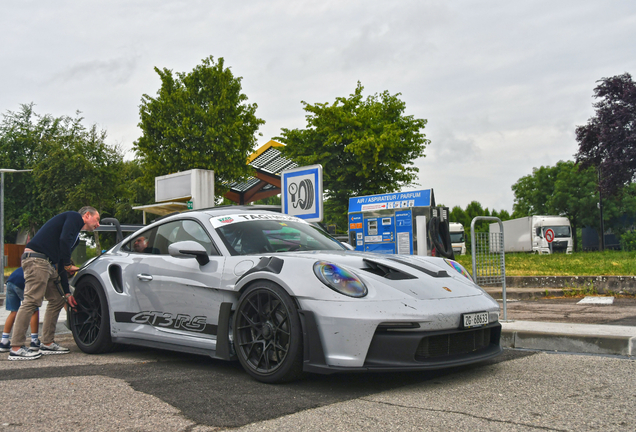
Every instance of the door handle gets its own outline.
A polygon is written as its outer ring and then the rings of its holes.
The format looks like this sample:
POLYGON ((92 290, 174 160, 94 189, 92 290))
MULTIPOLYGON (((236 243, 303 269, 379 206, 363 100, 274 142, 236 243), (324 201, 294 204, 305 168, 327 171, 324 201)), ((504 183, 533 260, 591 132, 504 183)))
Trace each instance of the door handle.
POLYGON ((151 275, 145 274, 138 274, 137 277, 140 280, 145 281, 149 281, 153 280, 153 277, 151 275))

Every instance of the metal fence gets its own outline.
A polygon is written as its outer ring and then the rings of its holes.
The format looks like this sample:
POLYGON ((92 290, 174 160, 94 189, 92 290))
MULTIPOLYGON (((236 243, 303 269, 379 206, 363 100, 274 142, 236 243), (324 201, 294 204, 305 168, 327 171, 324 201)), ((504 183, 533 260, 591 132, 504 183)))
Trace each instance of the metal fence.
POLYGON ((503 321, 507 321, 506 298, 505 267, 504 238, 502 221, 498 217, 482 216, 478 216, 473 219, 471 223, 472 274, 474 282, 481 286, 486 285, 502 286, 503 314, 503 321), (476 222, 482 220, 498 222, 500 230, 496 233, 484 232, 475 232, 475 226, 476 222))

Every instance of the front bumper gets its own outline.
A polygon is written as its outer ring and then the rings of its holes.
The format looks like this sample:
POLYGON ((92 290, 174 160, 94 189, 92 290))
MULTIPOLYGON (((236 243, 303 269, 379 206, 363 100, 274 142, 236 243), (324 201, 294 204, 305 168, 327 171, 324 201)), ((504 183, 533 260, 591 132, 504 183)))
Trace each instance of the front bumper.
POLYGON ((346 366, 334 364, 328 365, 315 314, 310 311, 299 311, 303 328, 304 352, 304 371, 309 372, 327 374, 346 371, 398 371, 438 369, 474 363, 495 357, 503 352, 500 344, 501 324, 497 322, 473 329, 452 329, 436 331, 395 331, 384 329, 376 329, 364 361, 360 366, 346 366))

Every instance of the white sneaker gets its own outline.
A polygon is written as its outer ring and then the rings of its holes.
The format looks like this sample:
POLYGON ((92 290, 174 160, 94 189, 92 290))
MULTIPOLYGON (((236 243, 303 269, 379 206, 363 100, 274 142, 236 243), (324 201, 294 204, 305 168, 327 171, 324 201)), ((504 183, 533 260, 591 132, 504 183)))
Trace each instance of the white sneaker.
POLYGON ((55 342, 53 342, 48 346, 43 343, 41 343, 39 348, 39 352, 44 355, 59 354, 66 354, 70 352, 69 348, 62 347, 55 342))
POLYGON ((9 353, 8 360, 14 361, 17 360, 32 360, 39 359, 42 355, 38 352, 32 351, 25 346, 21 346, 18 351, 11 350, 9 353))

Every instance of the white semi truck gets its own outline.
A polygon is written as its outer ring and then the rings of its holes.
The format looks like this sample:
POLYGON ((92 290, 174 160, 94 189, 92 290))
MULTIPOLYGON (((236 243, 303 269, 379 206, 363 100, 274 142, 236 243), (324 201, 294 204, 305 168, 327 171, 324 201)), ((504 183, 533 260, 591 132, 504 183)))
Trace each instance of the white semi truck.
MULTIPOLYGON (((572 253, 573 248, 572 231, 568 217, 554 216, 543 216, 537 215, 503 221, 504 239, 504 252, 531 252, 541 254, 548 254, 558 252, 572 253), (553 241, 550 243, 546 237, 546 232, 552 229, 553 241)), ((498 223, 489 224, 489 231, 491 234, 500 232, 498 223)))
POLYGON ((454 222, 449 222, 449 231, 454 255, 466 255, 465 234, 463 224, 454 222))

